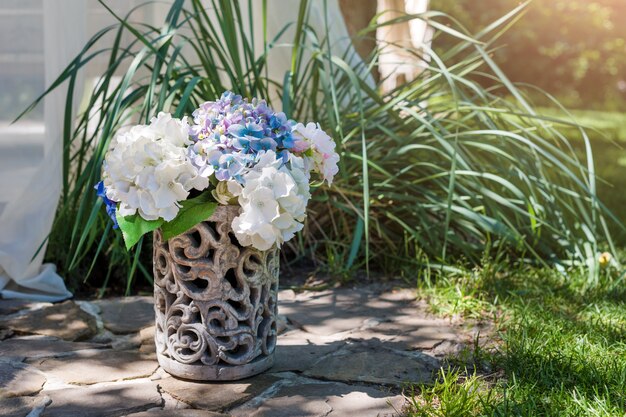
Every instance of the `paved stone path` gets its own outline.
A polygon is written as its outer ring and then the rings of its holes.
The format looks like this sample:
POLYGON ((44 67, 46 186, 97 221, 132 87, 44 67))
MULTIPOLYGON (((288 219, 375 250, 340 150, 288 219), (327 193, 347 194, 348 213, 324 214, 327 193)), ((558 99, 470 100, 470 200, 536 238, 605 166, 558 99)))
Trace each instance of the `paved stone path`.
POLYGON ((416 300, 414 291, 405 289, 384 291, 378 286, 342 288, 318 292, 284 290, 279 293, 280 332, 274 367, 264 374, 231 383, 196 383, 173 378, 158 367, 154 352, 153 306, 151 297, 118 298, 94 301, 68 301, 58 304, 0 300, 0 416, 71 416, 196 417, 207 416, 258 417, 337 417, 400 416, 405 402, 401 389, 408 383, 431 381, 444 357, 457 353, 472 341, 472 331, 465 326, 428 315, 424 304, 416 300))

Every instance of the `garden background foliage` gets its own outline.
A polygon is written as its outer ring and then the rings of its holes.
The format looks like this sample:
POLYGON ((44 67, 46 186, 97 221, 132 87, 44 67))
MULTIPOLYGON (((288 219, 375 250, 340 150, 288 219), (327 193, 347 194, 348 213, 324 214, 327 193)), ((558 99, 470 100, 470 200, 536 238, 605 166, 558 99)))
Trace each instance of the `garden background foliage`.
MULTIPOLYGON (((588 110, 623 110, 626 99, 626 3, 620 0, 590 1, 586 0, 534 0, 520 19, 495 43, 494 59, 511 80, 533 84, 557 97, 568 106, 588 110)), ((431 0, 431 8, 446 12, 473 33, 508 12, 520 3, 516 0, 484 0, 477 2, 470 0, 431 0)), ((445 50, 454 44, 448 40, 444 40, 436 45, 438 49, 445 50)))
MULTIPOLYGON (((297 22, 285 22, 285 29, 273 40, 264 35, 264 47, 259 51, 245 33, 254 33, 253 26, 265 28, 265 16, 251 16, 240 9, 240 2, 212 0, 208 9, 199 0, 175 1, 160 28, 137 22, 131 16, 117 16, 119 23, 97 33, 51 88, 67 80, 69 88, 64 135, 64 187, 47 257, 58 263, 74 289, 86 280, 105 289, 113 282, 124 282, 123 288, 130 293, 137 274, 151 282, 151 254, 149 238, 139 242, 134 252, 126 253, 119 233, 114 232, 92 188, 100 179, 100 167, 110 140, 122 125, 147 121, 161 109, 179 116, 190 113, 203 101, 216 99, 226 89, 248 97, 277 98, 268 104, 299 120, 316 120, 336 139, 341 157, 340 173, 332 187, 316 189, 304 233, 282 250, 288 264, 308 260, 339 274, 359 269, 416 277, 422 270, 470 266, 491 255, 505 256, 530 263, 554 264, 566 268, 589 264, 588 282, 597 281, 596 254, 600 249, 611 249, 610 228, 620 224, 597 197, 593 155, 586 131, 563 110, 556 115, 542 116, 492 59, 494 43, 526 7, 521 5, 471 34, 441 11, 401 17, 384 24, 411 19, 427 19, 436 32, 434 44, 448 45, 429 52, 428 68, 419 77, 385 94, 365 81, 367 73, 375 69, 378 57, 389 45, 381 45, 358 69, 349 66, 346 52, 333 49, 325 31, 315 32, 308 24, 309 1, 301 0, 297 22), (72 93, 79 71, 91 60, 104 54, 110 63, 76 121, 71 120, 72 93), (267 79, 267 64, 275 48, 287 48, 291 55, 291 66, 281 79, 267 79), (585 144, 581 156, 558 128, 566 127, 585 144), (126 47, 120 43, 122 33, 132 33, 133 41, 126 47), (114 44, 102 44, 106 33, 115 33, 114 44), (114 77, 120 71, 124 74, 120 83, 114 77)), ((375 21, 357 36, 370 38, 376 34, 375 21)), ((425 51, 408 50, 421 60, 425 51)))

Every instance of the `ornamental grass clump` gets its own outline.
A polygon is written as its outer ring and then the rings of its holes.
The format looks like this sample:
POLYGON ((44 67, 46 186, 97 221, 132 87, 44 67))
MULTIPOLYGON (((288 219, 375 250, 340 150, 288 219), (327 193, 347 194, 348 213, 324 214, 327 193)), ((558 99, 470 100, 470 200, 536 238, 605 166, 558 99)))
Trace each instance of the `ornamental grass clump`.
POLYGON ((265 101, 254 99, 250 102, 231 92, 224 92, 219 100, 206 102, 193 112, 193 124, 189 124, 186 117, 178 119, 162 111, 146 125, 138 125, 117 134, 104 158, 101 182, 96 185, 97 193, 102 198, 115 227, 121 228, 128 249, 135 245, 144 234, 160 227, 166 240, 183 232, 211 216, 218 204, 242 206, 240 215, 234 218, 231 226, 240 244, 262 250, 282 245, 302 229, 310 194, 311 173, 318 174, 321 180, 330 183, 337 172, 339 158, 333 141, 315 122, 304 125, 288 119, 284 113, 273 111, 265 101))

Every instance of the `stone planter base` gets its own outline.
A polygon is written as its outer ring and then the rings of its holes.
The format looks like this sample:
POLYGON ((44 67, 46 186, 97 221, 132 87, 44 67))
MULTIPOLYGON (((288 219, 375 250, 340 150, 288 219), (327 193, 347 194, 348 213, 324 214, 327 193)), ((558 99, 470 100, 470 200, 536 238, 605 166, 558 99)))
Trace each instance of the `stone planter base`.
POLYGON ((274 363, 274 354, 268 356, 244 365, 235 366, 203 365, 190 365, 182 364, 164 355, 157 354, 158 362, 163 369, 170 374, 185 379, 207 381, 214 381, 237 380, 258 374, 272 367, 274 363))
POLYGON ((210 218, 168 241, 163 241, 160 230, 154 231, 154 271, 156 324, 155 337, 158 361, 168 373, 185 379, 222 381, 240 379, 263 372, 272 366, 277 334, 276 327, 279 257, 277 248, 265 251, 240 246, 231 229, 232 220, 239 214, 239 206, 219 206, 210 218))

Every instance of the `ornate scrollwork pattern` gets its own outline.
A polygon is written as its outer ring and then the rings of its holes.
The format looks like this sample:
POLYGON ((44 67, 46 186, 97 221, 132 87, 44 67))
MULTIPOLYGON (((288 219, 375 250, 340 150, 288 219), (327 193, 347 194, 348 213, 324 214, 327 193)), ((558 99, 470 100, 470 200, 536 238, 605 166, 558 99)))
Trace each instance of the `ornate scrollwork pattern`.
POLYGON ((262 251, 239 245, 231 229, 232 219, 238 215, 239 206, 219 206, 210 218, 168 241, 163 241, 160 230, 154 231, 154 267, 156 330, 155 335, 157 354, 185 365, 234 366, 247 364, 273 354, 276 344, 276 322, 279 258, 277 249, 262 251))

